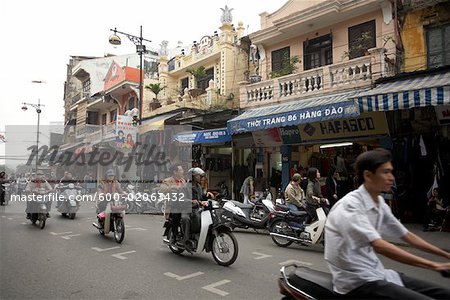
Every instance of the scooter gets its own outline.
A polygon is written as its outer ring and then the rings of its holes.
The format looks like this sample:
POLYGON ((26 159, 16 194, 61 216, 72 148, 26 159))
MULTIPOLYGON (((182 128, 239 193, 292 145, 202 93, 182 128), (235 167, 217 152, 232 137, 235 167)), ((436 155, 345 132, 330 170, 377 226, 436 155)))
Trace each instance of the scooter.
POLYGON ((124 240, 125 234, 125 228, 124 219, 126 206, 120 202, 120 197, 115 196, 115 194, 100 194, 99 196, 102 201, 107 201, 106 210, 101 212, 97 214, 98 222, 91 224, 100 231, 98 232, 102 235, 108 234, 110 232, 114 232, 114 238, 116 242, 120 244, 124 240))
POLYGON ((269 215, 270 222, 269 229, 271 238, 275 244, 281 247, 287 247, 295 242, 305 246, 310 245, 318 244, 323 241, 325 224, 327 217, 323 208, 319 206, 316 210, 318 219, 314 222, 310 224, 307 224, 310 218, 309 214, 305 211, 276 210, 269 215))
POLYGON ((46 199, 45 195, 47 194, 47 190, 44 188, 39 188, 34 191, 35 197, 34 201, 29 201, 29 211, 31 211, 30 216, 30 221, 34 226, 37 222, 40 229, 44 229, 45 225, 46 225, 47 215, 47 205, 48 199, 46 199))
POLYGON ((54 188, 59 192, 61 196, 57 201, 61 201, 60 205, 58 206, 58 210, 61 214, 64 217, 68 216, 72 220, 76 217, 76 213, 79 209, 80 205, 80 200, 77 196, 81 194, 81 187, 77 186, 73 183, 65 184, 60 183, 54 188))
MULTIPOLYGON (((338 294, 333 291, 332 275, 328 273, 308 268, 304 266, 299 266, 295 264, 288 264, 290 265, 283 266, 280 271, 281 275, 278 280, 279 292, 286 297, 282 299, 316 300, 314 299, 346 299, 343 295, 338 294)), ((450 277, 450 270, 439 271, 443 277, 450 277)))
POLYGON ((230 227, 223 223, 215 211, 220 208, 217 202, 209 200, 208 205, 200 209, 195 213, 196 217, 191 219, 190 235, 189 244, 189 249, 182 243, 183 236, 180 234, 172 238, 172 220, 169 218, 164 225, 165 230, 163 236, 167 237, 163 241, 173 253, 180 254, 186 250, 192 254, 199 254, 204 251, 211 252, 216 263, 222 266, 228 266, 234 263, 238 255, 238 244, 236 239, 232 232, 230 227))
POLYGON ((223 208, 222 217, 229 222, 232 228, 237 227, 246 229, 250 228, 257 229, 267 229, 269 222, 269 214, 275 211, 275 207, 272 201, 266 198, 266 199, 259 198, 253 203, 248 204, 244 204, 238 201, 232 200, 225 201, 223 208))

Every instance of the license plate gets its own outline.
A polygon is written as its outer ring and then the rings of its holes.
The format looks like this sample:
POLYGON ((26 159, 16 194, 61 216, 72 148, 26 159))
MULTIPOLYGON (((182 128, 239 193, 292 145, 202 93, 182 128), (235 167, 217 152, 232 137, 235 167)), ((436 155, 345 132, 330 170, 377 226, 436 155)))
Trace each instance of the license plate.
POLYGON ((70 206, 76 206, 76 201, 74 200, 70 200, 70 206))

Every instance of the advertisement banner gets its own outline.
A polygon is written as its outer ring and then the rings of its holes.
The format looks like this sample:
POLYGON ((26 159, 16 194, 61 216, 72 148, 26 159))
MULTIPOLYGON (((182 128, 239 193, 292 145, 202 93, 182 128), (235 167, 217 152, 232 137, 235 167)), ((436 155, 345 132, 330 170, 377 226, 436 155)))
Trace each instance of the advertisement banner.
POLYGON ((118 115, 117 117, 115 134, 116 132, 116 140, 115 138, 116 147, 120 149, 133 149, 135 146, 136 136, 138 128, 132 125, 132 117, 124 115, 118 115))
POLYGON ((254 139, 255 147, 274 147, 281 146, 282 144, 282 140, 277 127, 265 130, 252 132, 253 138, 254 139))
POLYGON ((448 105, 444 105, 442 106, 436 106, 435 109, 437 118, 440 125, 443 125, 450 124, 450 106, 448 105))

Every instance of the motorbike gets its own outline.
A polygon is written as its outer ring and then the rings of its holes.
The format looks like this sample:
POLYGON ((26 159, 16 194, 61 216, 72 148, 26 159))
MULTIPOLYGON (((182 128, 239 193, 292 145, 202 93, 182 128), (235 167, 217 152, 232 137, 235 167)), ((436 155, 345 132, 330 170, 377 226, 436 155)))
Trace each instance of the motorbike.
MULTIPOLYGON (((333 291, 332 275, 328 273, 316 270, 303 266, 299 266, 294 263, 282 267, 280 271, 281 275, 278 279, 278 284, 280 293, 285 296, 283 299, 300 299, 304 300, 327 299, 346 299, 343 295, 338 294, 333 291)), ((443 277, 450 277, 450 270, 439 271, 443 277)))
POLYGON ((77 196, 81 194, 81 187, 77 186, 73 183, 64 184, 60 182, 55 188, 58 193, 62 196, 57 200, 62 202, 59 204, 58 210, 64 218, 67 216, 71 219, 75 219, 76 213, 79 209, 80 205, 80 201, 77 196))
POLYGON ((47 190, 44 188, 39 188, 34 191, 35 196, 36 196, 34 200, 29 202, 30 208, 29 206, 29 211, 31 211, 30 216, 30 221, 34 226, 37 222, 40 229, 44 229, 45 225, 46 225, 47 215, 47 203, 49 200, 44 197, 47 193, 47 190))
POLYGON ((229 221, 233 229, 236 227, 247 229, 249 228, 258 229, 267 229, 269 222, 269 217, 270 213, 275 211, 275 207, 273 203, 268 197, 264 198, 258 198, 254 203, 244 204, 238 201, 232 200, 227 200, 223 205, 223 211, 222 216, 225 220, 229 221))
POLYGON ((126 213, 138 213, 142 214, 146 211, 153 211, 155 210, 159 212, 164 213, 166 208, 166 204, 163 198, 159 196, 157 188, 153 189, 151 193, 149 192, 140 193, 140 192, 135 193, 135 186, 131 185, 127 185, 127 194, 128 192, 127 201, 127 206, 126 213))
POLYGON ((12 188, 10 183, 4 183, 3 185, 2 183, 4 195, 4 199, 3 203, 1 203, 2 205, 7 206, 9 202, 11 195, 11 188, 12 188))
POLYGON ((98 222, 91 224, 100 231, 98 232, 102 235, 108 234, 109 232, 113 232, 115 241, 120 244, 124 240, 125 234, 125 227, 124 220, 126 205, 120 202, 122 196, 120 196, 117 194, 99 194, 98 196, 100 201, 107 201, 105 210, 97 214, 98 222))
POLYGON ((282 209, 272 212, 269 216, 270 221, 269 226, 270 236, 275 244, 281 247, 287 247, 295 242, 305 246, 316 244, 323 242, 325 224, 327 217, 323 208, 320 205, 316 210, 318 219, 310 224, 309 224, 310 215, 305 211, 291 211, 287 206, 277 205, 282 209))
POLYGON ((211 252, 216 263, 222 266, 228 266, 234 263, 238 255, 238 243, 229 226, 224 223, 216 212, 220 208, 217 202, 209 200, 208 205, 200 209, 195 213, 195 217, 191 219, 189 246, 188 250, 182 242, 183 238, 182 234, 178 234, 177 236, 172 238, 172 221, 170 218, 165 223, 163 227, 165 228, 163 241, 174 254, 181 254, 186 250, 192 254, 199 254, 204 251, 211 252))

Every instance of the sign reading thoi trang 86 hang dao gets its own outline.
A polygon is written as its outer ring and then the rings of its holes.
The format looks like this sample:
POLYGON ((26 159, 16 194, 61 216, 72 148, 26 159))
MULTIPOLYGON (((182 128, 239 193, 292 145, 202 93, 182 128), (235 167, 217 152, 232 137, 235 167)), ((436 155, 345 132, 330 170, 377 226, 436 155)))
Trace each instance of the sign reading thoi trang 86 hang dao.
POLYGON ((358 116, 359 112, 355 106, 355 102, 351 100, 342 102, 305 108, 300 109, 296 109, 295 103, 291 105, 284 105, 276 109, 268 107, 269 108, 260 108, 246 112, 240 116, 239 116, 228 122, 228 128, 231 134, 260 130, 277 127, 283 127, 307 123, 319 122, 324 120, 346 118, 358 116))

